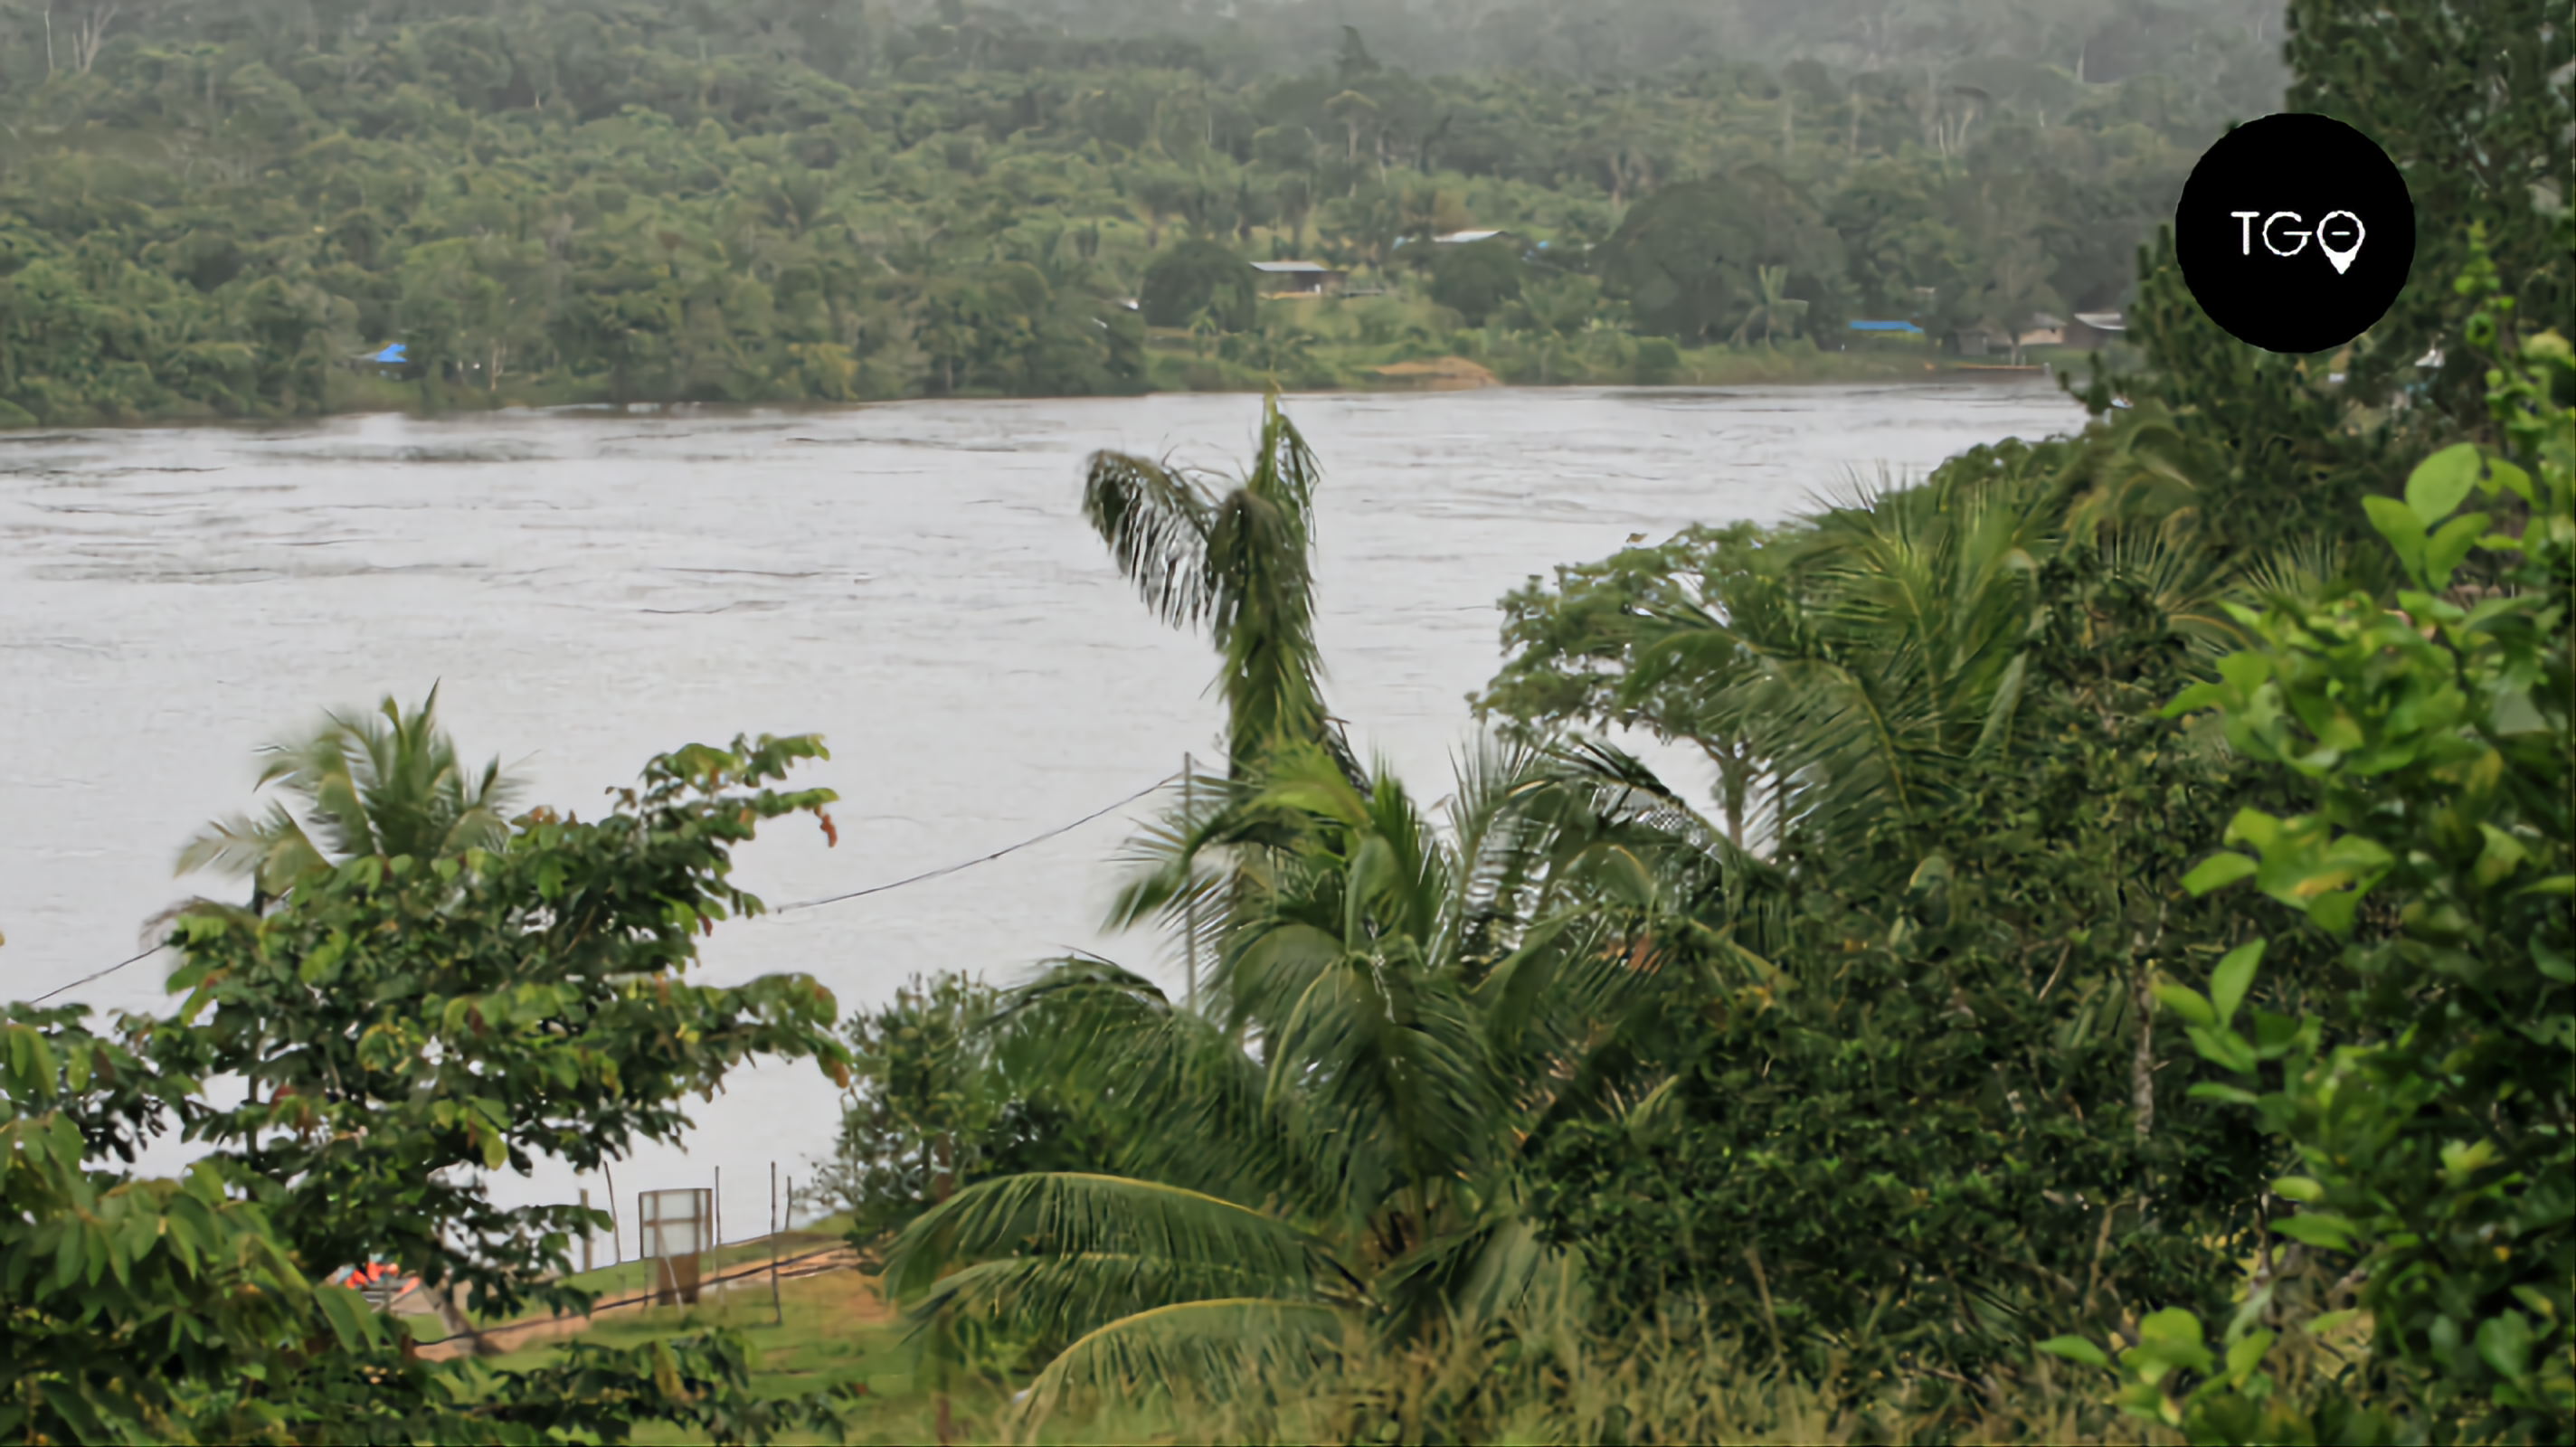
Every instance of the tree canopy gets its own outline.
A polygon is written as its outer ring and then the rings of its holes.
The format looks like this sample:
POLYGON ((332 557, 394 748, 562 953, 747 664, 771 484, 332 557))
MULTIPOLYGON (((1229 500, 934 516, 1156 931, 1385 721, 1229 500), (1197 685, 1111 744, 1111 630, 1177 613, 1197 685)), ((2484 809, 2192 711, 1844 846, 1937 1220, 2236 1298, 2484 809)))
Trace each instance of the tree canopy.
MULTIPOLYGON (((2117 307, 2131 285, 2130 259, 2222 123, 2276 108, 2281 80, 2233 0, 2199 0, 2199 36, 2142 0, 2081 1, 2025 36, 1972 0, 1879 18, 1867 44, 1822 21, 1751 26, 1639 0, 1620 23, 1498 3, 1465 35, 1424 8, 1389 10, 1364 41, 1305 4, 1254 7, 1229 27, 1183 12, 1077 7, 1050 19, 976 6, 711 7, 688 0, 566 5, 417 0, 194 6, 127 0, 0 4, 0 426, 129 418, 288 415, 353 406, 869 399, 912 395, 1111 394, 1280 373, 1277 346, 1232 373, 1156 348, 1148 327, 1185 328, 1205 308, 1227 333, 1267 330, 1224 261, 1311 256, 1428 306, 1427 278, 1400 262, 1413 242, 1466 227, 1510 228, 1549 277, 1594 275, 1652 332, 1722 342, 1764 304, 1756 268, 1773 265, 1826 338, 1845 316, 1920 317, 1928 329, 2011 324, 2038 305, 2117 307), (364 362, 399 341, 400 364, 364 362)), ((1655 369, 1605 341, 1585 361, 1453 277, 1449 300, 1477 332, 1529 330, 1542 375, 1635 379, 1655 369)), ((1290 376, 1354 382, 1368 373, 1307 354, 1290 376)), ((1630 323, 1614 306, 1597 312, 1606 337, 1630 323)))

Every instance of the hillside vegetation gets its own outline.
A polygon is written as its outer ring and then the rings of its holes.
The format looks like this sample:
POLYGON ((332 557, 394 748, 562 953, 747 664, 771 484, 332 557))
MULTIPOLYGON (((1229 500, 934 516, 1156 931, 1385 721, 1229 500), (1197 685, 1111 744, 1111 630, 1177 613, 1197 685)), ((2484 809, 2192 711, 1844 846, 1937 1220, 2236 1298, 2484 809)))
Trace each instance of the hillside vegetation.
POLYGON ((1835 28, 1681 22, 1690 7, 1628 6, 1607 51, 1557 8, 1387 9, 1391 35, 1427 69, 1379 61, 1368 33, 1319 23, 1317 6, 1253 8, 1232 23, 1159 8, 1050 21, 950 3, 929 11, 864 2, 722 6, 690 0, 296 0, 216 5, 14 0, 0 26, 0 425, 573 400, 813 401, 1367 382, 1383 364, 1460 353, 1512 381, 1649 381, 1837 374, 1829 363, 1690 361, 1703 349, 1841 348, 1853 317, 2020 333, 2038 313, 2116 307, 2194 156, 2226 123, 2278 107, 2277 19, 2259 6, 2066 3, 2019 27, 1970 2, 1883 16, 1865 46, 1835 28), (1372 304, 1184 310, 1156 336, 1131 304, 1184 243, 1247 259, 1311 258, 1349 269, 1372 304), (1474 227, 1514 233, 1484 249, 1429 246, 1428 237, 1474 227), (403 366, 354 365, 400 342, 403 366))

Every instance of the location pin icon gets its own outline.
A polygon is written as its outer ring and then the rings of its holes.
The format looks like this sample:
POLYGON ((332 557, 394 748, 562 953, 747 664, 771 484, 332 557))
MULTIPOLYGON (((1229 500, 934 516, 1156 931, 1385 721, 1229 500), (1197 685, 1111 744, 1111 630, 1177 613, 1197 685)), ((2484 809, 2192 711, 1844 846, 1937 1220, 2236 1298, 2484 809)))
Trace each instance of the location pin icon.
POLYGON ((2316 229, 2316 237, 2321 249, 2339 274, 2344 274, 2355 259, 2365 237, 2365 232, 2359 217, 2350 211, 2338 210, 2321 219, 2316 229), (2329 229, 2337 217, 2349 220, 2353 233, 2349 247, 2338 251, 2329 239, 2329 229))

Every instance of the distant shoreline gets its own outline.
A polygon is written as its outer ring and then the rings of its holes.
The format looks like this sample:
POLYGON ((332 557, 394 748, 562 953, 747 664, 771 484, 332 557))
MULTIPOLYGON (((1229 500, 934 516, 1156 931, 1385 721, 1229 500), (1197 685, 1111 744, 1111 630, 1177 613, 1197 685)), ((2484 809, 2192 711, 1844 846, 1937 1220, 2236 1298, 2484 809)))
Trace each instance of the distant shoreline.
MULTIPOLYGON (((1132 393, 1061 396, 1045 394, 918 396, 850 400, 638 401, 622 404, 601 400, 550 402, 519 398, 485 403, 481 394, 462 395, 435 409, 391 398, 371 398, 328 410, 271 416, 175 415, 0 427, 0 445, 71 433, 310 425, 348 417, 405 416, 420 420, 460 420, 511 415, 669 417, 832 412, 925 403, 1067 401, 1130 401, 1148 397, 1184 395, 1263 395, 1264 386, 1245 385, 1207 388, 1167 387, 1132 393)), ((1421 384, 1280 386, 1285 397, 1407 396, 1469 391, 1559 392, 1576 390, 1683 393, 1716 389, 1855 386, 1933 386, 1975 382, 2057 386, 2057 365, 2013 367, 1953 363, 1909 371, 1897 368, 1858 370, 1846 375, 1750 375, 1675 378, 1654 383, 1627 383, 1592 380, 1544 384, 1498 380, 1474 385, 1421 384)))

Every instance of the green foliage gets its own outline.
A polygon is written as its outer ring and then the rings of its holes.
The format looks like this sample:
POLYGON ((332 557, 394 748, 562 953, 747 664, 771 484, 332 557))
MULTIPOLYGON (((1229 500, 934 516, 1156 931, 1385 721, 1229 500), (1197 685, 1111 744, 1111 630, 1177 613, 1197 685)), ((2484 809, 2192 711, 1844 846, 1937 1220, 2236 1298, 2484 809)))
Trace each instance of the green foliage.
POLYGON ((1556 1113, 1593 1110, 1630 1072, 1629 1042, 1684 992, 1730 993, 1766 968, 1727 939, 1672 918, 1721 866, 1706 831, 1614 754, 1566 764, 1523 752, 1481 751, 1465 762, 1444 831, 1395 779, 1355 768, 1314 714, 1283 707, 1312 668, 1311 642, 1285 688, 1232 662, 1276 651, 1310 608, 1304 517, 1313 465, 1272 404, 1253 482, 1222 507, 1294 508, 1257 551, 1220 551, 1205 490, 1131 459, 1094 459, 1087 508, 1152 606, 1179 622, 1214 613, 1226 651, 1234 758, 1228 779, 1196 781, 1215 804, 1178 813, 1137 844, 1138 871, 1113 916, 1123 926, 1158 917, 1212 953, 1207 1014, 1176 1008, 1146 981, 1101 960, 1069 960, 1011 995, 996 1025, 1013 1072, 1045 1085, 1107 1151, 1110 1174, 1041 1173, 975 1182, 909 1225, 888 1251, 887 1280, 944 1339, 970 1326, 1036 1344, 1052 1357, 1037 1383, 1037 1410, 1113 1387, 1144 1366, 1221 1380, 1238 1356, 1268 1367, 1309 1357, 1351 1329, 1418 1330, 1454 1310, 1492 1314, 1568 1271, 1571 1257, 1538 1243, 1523 1212, 1525 1148, 1556 1113), (1294 610, 1260 601, 1278 579, 1296 582, 1294 610))
POLYGON ((1216 809, 1148 842, 1118 917, 1176 919, 1197 901, 1224 921, 1205 1015, 1176 1008, 1143 980, 1099 961, 1069 961, 1012 995, 1004 1048, 1111 1146, 1110 1175, 1027 1175, 973 1183, 905 1230, 888 1255, 887 1281, 929 1318, 959 1314, 1061 1347, 1041 1381, 1043 1404, 1104 1389, 1118 1364, 1197 1336, 1277 1362, 1348 1330, 1428 1324, 1452 1310, 1498 1312, 1567 1267, 1521 1219, 1523 1145, 1553 1113, 1586 1109, 1623 1075, 1625 1042, 1685 991, 1728 990, 1760 965, 1718 937, 1658 938, 1651 927, 1709 863, 1657 825, 1677 812, 1606 778, 1528 757, 1481 757, 1461 779, 1452 830, 1435 830, 1394 780, 1353 781, 1320 748, 1280 747, 1216 809))
POLYGON ((804 976, 768 977, 734 989, 680 984, 701 933, 760 904, 729 881, 732 851, 766 819, 824 809, 831 792, 769 788, 798 760, 823 755, 818 740, 761 738, 724 749, 696 745, 653 761, 639 787, 615 791, 616 809, 590 825, 532 813, 499 846, 444 859, 363 855, 297 880, 285 906, 261 917, 210 904, 180 916, 182 1029, 154 1036, 165 1066, 244 1079, 245 1102, 189 1121, 186 1136, 212 1145, 320 1271, 386 1259, 433 1285, 461 1281, 478 1315, 512 1312, 530 1301, 572 1309, 579 1294, 537 1281, 584 1221, 575 1207, 494 1208, 484 1184, 439 1176, 450 1166, 527 1171, 538 1152, 590 1170, 637 1139, 674 1139, 688 1123, 679 1103, 755 1052, 815 1056, 837 1077, 848 1057, 826 1033, 835 1013, 830 994, 804 976))
POLYGON ((1088 461, 1083 511, 1150 608, 1167 623, 1191 628, 1204 621, 1223 660, 1219 686, 1228 709, 1230 769, 1240 777, 1278 740, 1317 742, 1344 753, 1321 697, 1320 665, 1313 637, 1312 512, 1317 466, 1302 437, 1279 410, 1275 394, 1267 400, 1253 468, 1230 490, 1145 458, 1103 451, 1088 461))
POLYGON ((2469 7, 2411 3, 2364 9, 2300 0, 2290 6, 2287 54, 2299 74, 2287 108, 2336 116, 2368 133, 2404 171, 2416 205, 2418 242, 2409 283, 2385 317, 2351 345, 2332 354, 2293 356, 2262 352, 2218 331, 2188 294, 2166 234, 2140 253, 2138 295, 2126 322, 2149 370, 2139 376, 2097 373, 2084 395, 2097 416, 2118 396, 2161 405, 2197 456, 2204 517, 2221 545, 2253 555, 2291 538, 2318 538, 2347 551, 2376 551, 2363 499, 2396 497, 2411 461, 2484 425, 2484 379, 2476 348, 2459 345, 2477 307, 2450 284, 2470 264, 2469 227, 2484 225, 2500 283, 2539 318, 2564 317, 2576 284, 2576 252, 2563 176, 2543 175, 2575 116, 2567 86, 2553 79, 2576 54, 2576 37, 2543 0, 2469 7))
POLYGON ((1203 311, 1211 315, 1224 331, 1243 331, 1252 327, 1257 302, 1251 270, 1243 260, 1215 243, 1192 240, 1159 255, 1146 267, 1138 294, 1140 311, 1149 326, 1184 327, 1203 311))
POLYGON ((436 860, 496 846, 509 836, 504 810, 518 787, 503 777, 496 759, 477 775, 466 767, 436 721, 436 687, 416 710, 404 710, 390 697, 377 710, 384 721, 333 717, 306 737, 262 750, 274 759, 257 780, 262 789, 273 783, 304 806, 304 819, 278 801, 259 819, 239 815, 209 825, 182 851, 179 873, 210 869, 254 878, 254 911, 263 901, 283 898, 300 877, 358 855, 436 860))
MULTIPOLYGON (((2037 1322, 2115 1321, 2159 1302, 2213 1300, 2258 1162, 2247 1130, 2161 1114, 2178 1045, 2146 1029, 2143 987, 2154 965, 2209 950, 2219 912, 2172 908, 2193 828, 2215 827, 2236 787, 2227 764, 2151 715, 2162 688, 2186 674, 2191 640, 2133 554, 2069 547, 2034 572, 1999 628, 2016 681, 2006 729, 1963 728, 1955 745, 1921 745, 1920 771, 1823 764, 1792 786, 1817 804, 1790 813, 1765 888, 1701 906, 1705 923, 1758 933, 1781 982, 1759 1002, 1675 1017, 1654 1043, 1668 1078, 1625 1117, 1568 1122, 1548 1148, 1550 1231, 1584 1249, 1605 1301, 1701 1296, 1727 1320, 1764 1323, 1764 1342, 1803 1374, 1851 1368, 1976 1376, 2004 1368, 2037 1322)), ((1937 650, 1868 653, 1846 646, 1833 688, 1892 705, 1907 680, 1887 662, 1937 650)), ((1819 715, 1805 702, 1787 716, 1743 715, 1750 755, 1770 771, 1819 715)))
MULTIPOLYGON (((2214 854, 2190 881, 2203 893, 2246 879, 2338 942, 2359 984, 2345 1013, 2325 1017, 2257 1008, 2243 1029, 2236 1019, 2263 942, 2239 950, 2209 1001, 2177 988, 2169 998, 2204 1056, 2238 1076, 2278 1080, 2268 1092, 2212 1083, 2196 1092, 2243 1105, 2296 1150, 2299 1172, 2274 1186, 2304 1209, 2275 1228, 2311 1249, 2359 1258, 2375 1353, 2423 1375, 2418 1390, 2431 1409, 2517 1440, 2560 1440, 2575 1420, 2576 1147, 2570 1147, 2567 1083, 2576 1066, 2576 945, 2567 904, 2575 878, 2570 597, 2576 590, 2576 422, 2517 355, 2494 271, 2477 251, 2459 290, 2481 304, 2470 336, 2502 363, 2488 375, 2500 450, 2461 444, 2425 458, 2409 476, 2404 504, 2373 498, 2372 518, 2410 577, 2394 612, 2357 593, 2244 616, 2258 644, 2221 661, 2220 678, 2182 693, 2173 710, 2218 709, 2232 746, 2293 778, 2310 809, 2283 817, 2247 808, 2226 835, 2252 852, 2214 854), (2458 589, 2452 580, 2472 546, 2500 555, 2497 588, 2458 589), (2517 533, 2495 514, 2521 514, 2517 533)), ((2523 347, 2545 367, 2568 350, 2553 331, 2523 347)))
POLYGON ((1079 1139, 1067 1114, 1042 1096, 1032 1099, 1014 1086, 991 1048, 987 1027, 1000 999, 992 987, 949 973, 927 981, 915 976, 883 1007, 851 1015, 843 1022, 852 1078, 835 1152, 813 1178, 813 1190, 850 1214, 852 1241, 871 1248, 977 1176, 1079 1168, 1099 1155, 1099 1147, 1079 1139))
POLYGON ((1527 272, 1521 261, 1516 244, 1499 239, 1445 247, 1433 267, 1429 293, 1434 301, 1459 312, 1470 326, 1482 325, 1487 317, 1520 297, 1527 272))
MULTIPOLYGON (((1747 205, 1650 247, 1714 311, 1678 319, 1657 301, 1647 330, 1725 338, 1747 318, 1762 265, 1791 267, 1786 298, 1815 303, 1808 334, 1833 340, 1850 305, 1955 325, 2053 293, 2072 305, 2118 305, 2133 250, 2219 123, 2246 40, 2060 9, 2051 55, 2091 48, 2097 73, 2082 87, 2038 64, 1985 73, 1974 98, 1945 79, 1954 52, 2028 41, 1963 12, 1956 29, 1883 27, 1874 60, 1796 80, 1733 57, 1845 45, 1826 20, 1729 20, 1803 38, 1775 52, 1677 11, 1618 26, 1536 10, 1488 25, 1437 24, 1387 54, 1478 56, 1473 65, 1339 62, 1340 24, 1156 13, 1147 35, 1102 14, 1077 33, 964 5, 953 21, 866 5, 710 7, 693 1, 459 9, 456 0, 357 0, 310 14, 136 3, 0 9, 0 423, 288 415, 388 403, 434 409, 524 401, 723 402, 1136 392, 1156 380, 1136 313, 1168 228, 1241 256, 1315 254, 1423 302, 1419 239, 1475 224, 1510 227, 1628 296, 1636 246, 1590 251, 1669 195, 1680 206, 1704 177, 1747 205), (399 339, 411 358, 398 370, 360 360, 399 339)), ((1656 380, 1681 373, 1627 335, 1495 370, 1539 382, 1656 380)), ((1168 371, 1161 385, 1360 382, 1381 353, 1168 371)), ((1225 331, 1257 331, 1231 280, 1155 323, 1182 327, 1214 298, 1225 331)), ((1425 23, 1401 7, 1371 26, 1425 23)), ((2274 108, 2258 85, 2238 114, 2274 108)))
POLYGON ((1799 189, 1765 166, 1736 174, 1667 186, 1636 206, 1602 247, 1596 264, 1609 292, 1632 305, 1642 327, 1689 341, 1727 334, 1762 296, 1758 272, 1768 266, 1790 269, 1788 294, 1811 300, 1818 281, 1842 271, 1842 243, 1799 189))
MULTIPOLYGON (((573 1233, 605 1222, 573 1206, 502 1209, 458 1169, 528 1171, 540 1153, 587 1169, 643 1140, 675 1141, 689 1124, 680 1104, 753 1054, 808 1056, 843 1074, 829 994, 802 977, 769 977, 729 990, 683 984, 699 933, 760 903, 728 882, 732 852, 765 819, 823 808, 830 792, 769 787, 821 746, 810 738, 762 739, 659 757, 600 822, 583 826, 539 809, 514 821, 502 837, 441 856, 361 852, 299 872, 266 914, 201 903, 177 919, 179 1009, 169 1017, 122 1016, 111 1040, 80 1025, 82 1010, 11 1007, 0 1031, 0 1126, 10 1137, 0 1248, 11 1348, 0 1368, 0 1424, 39 1440, 196 1441, 621 1440, 651 1421, 745 1442, 834 1421, 834 1394, 770 1402, 751 1392, 748 1348, 725 1334, 621 1350, 575 1346, 564 1359, 521 1371, 413 1360, 401 1328, 324 1279, 381 1260, 428 1282, 452 1330, 470 1330, 457 1296, 487 1319, 534 1303, 577 1312, 590 1295, 562 1281, 573 1233), (203 1152, 183 1181, 139 1180, 85 1164, 174 1126, 203 1152), (218 1075, 244 1082, 238 1104, 216 1104, 200 1083, 218 1075)), ((393 767, 331 818, 388 822, 387 802, 423 796, 393 767)), ((384 762, 441 755, 424 712, 397 718, 384 762)))
MULTIPOLYGON (((2404 170, 2418 218, 2417 247, 2408 286, 2342 365, 2355 393, 2375 403, 2411 381, 2419 358, 2463 335, 2481 301, 2451 286, 2481 252, 2525 315, 2554 323, 2576 309, 2576 253, 2567 236, 2569 181, 2562 164, 2568 128, 2576 113, 2563 73, 2576 51, 2563 7, 2548 0, 2510 0, 2467 8, 2414 2, 2363 13, 2325 0, 2294 0, 2288 5, 2285 56, 2296 75, 2285 108, 2334 116, 2370 135, 2404 170), (2476 251, 2467 243, 2471 226, 2482 227, 2485 241, 2476 251)), ((2422 404, 2443 413, 2454 427, 2475 426, 2486 413, 2486 373, 2475 348, 2451 348, 2429 377, 2422 404)))

